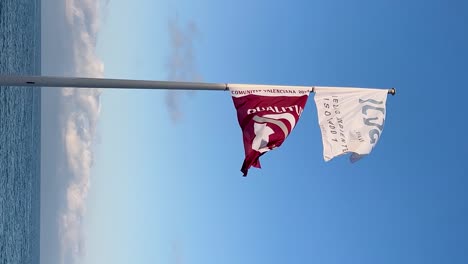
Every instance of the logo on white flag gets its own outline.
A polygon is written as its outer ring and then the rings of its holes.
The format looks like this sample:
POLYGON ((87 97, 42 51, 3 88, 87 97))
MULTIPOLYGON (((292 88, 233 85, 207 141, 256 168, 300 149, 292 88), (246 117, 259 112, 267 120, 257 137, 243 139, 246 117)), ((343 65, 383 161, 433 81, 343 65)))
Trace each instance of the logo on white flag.
POLYGON ((371 99, 364 100, 359 98, 359 103, 363 105, 362 108, 362 114, 364 115, 363 119, 363 123, 367 126, 374 127, 369 131, 369 135, 370 143, 374 145, 377 141, 382 133, 385 120, 385 108, 382 101, 378 101, 371 99))

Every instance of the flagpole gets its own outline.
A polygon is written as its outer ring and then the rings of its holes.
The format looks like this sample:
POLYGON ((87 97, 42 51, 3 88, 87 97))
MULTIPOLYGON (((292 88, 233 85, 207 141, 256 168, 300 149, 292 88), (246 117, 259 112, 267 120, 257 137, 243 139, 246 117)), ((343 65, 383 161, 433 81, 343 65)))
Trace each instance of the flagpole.
MULTIPOLYGON (((229 90, 229 83, 213 83, 191 82, 160 81, 146 80, 115 79, 97 78, 58 77, 54 76, 35 76, 13 75, 0 75, 0 86, 19 86, 50 87, 63 87, 86 88, 138 89, 175 90, 215 90, 224 91, 229 90)), ((393 87, 387 91, 390 94, 395 95, 396 91, 393 87)), ((311 92, 314 92, 313 86, 311 86, 311 92)), ((286 86, 293 88, 296 86, 286 86)))

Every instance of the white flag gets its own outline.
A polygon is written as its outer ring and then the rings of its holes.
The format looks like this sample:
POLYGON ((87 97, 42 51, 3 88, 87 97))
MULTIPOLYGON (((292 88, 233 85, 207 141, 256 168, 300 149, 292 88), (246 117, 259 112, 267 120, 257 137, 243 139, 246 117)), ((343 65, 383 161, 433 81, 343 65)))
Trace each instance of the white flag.
POLYGON ((350 159, 353 163, 369 153, 375 146, 382 133, 384 125, 386 109, 385 108, 388 90, 378 89, 346 88, 336 87, 314 87, 315 95, 314 99, 316 103, 323 144, 324 157, 325 161, 329 161, 335 157, 344 154, 351 153, 350 159))

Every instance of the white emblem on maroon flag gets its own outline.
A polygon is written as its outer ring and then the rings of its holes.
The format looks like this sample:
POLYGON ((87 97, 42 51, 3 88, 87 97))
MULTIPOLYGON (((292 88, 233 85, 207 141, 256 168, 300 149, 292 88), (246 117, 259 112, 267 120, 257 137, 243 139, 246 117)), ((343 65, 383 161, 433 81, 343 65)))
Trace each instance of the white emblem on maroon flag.
POLYGON ((280 146, 291 132, 297 123, 307 101, 311 88, 309 87, 296 87, 249 85, 229 85, 234 104, 236 108, 239 124, 241 127, 243 134, 245 157, 241 170, 246 177, 248 170, 251 166, 260 168, 259 157, 270 150, 280 146))

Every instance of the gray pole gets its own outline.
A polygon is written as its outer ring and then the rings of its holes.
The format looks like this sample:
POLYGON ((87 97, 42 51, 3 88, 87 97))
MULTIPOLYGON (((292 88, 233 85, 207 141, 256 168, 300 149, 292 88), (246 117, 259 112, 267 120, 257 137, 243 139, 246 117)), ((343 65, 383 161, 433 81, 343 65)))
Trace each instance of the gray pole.
MULTIPOLYGON (((136 89, 152 89, 175 90, 217 90, 224 91, 229 90, 229 84, 225 83, 211 83, 189 82, 159 81, 139 80, 117 79, 91 78, 60 77, 46 76, 30 76, 8 75, 0 75, 0 86, 25 86, 48 87, 63 87, 86 88, 113 88, 136 89)), ((394 88, 390 88, 387 93, 394 95, 396 92, 394 88)), ((313 88, 311 85, 311 89, 313 93, 313 88)), ((288 86, 293 88, 295 86, 288 86)), ((272 85, 273 88, 276 85, 272 85)))

